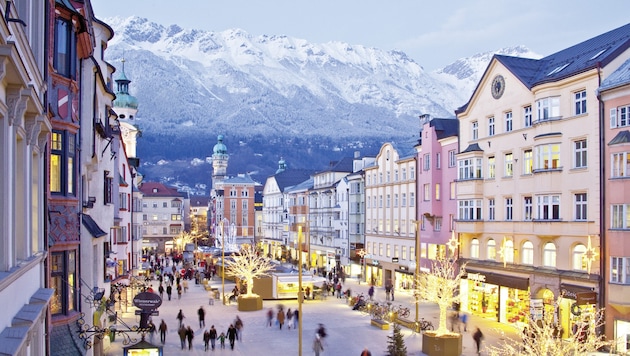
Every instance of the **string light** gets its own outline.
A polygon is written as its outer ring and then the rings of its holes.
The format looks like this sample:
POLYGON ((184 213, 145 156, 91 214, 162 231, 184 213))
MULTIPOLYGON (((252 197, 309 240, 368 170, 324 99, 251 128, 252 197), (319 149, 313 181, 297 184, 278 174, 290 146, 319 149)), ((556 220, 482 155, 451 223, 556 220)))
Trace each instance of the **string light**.
POLYGON ((588 235, 588 243, 586 250, 583 255, 583 259, 586 261, 587 267, 587 273, 590 274, 591 272, 592 263, 595 262, 596 259, 598 255, 597 250, 596 248, 592 247, 591 239, 591 235, 588 235))

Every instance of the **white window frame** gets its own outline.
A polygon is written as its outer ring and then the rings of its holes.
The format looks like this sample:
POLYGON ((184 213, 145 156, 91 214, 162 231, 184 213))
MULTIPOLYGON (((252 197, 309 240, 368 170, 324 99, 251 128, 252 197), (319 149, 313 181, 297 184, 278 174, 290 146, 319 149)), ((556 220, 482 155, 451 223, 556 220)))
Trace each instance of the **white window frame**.
POLYGON ((610 223, 611 229, 630 229, 630 222, 628 216, 630 210, 630 204, 611 204, 611 221, 610 223))
POLYGON ((611 178, 620 178, 627 177, 630 172, 630 152, 620 152, 616 153, 611 153, 611 178))
POLYGON ((509 111, 505 113, 505 132, 511 132, 513 129, 513 115, 512 111, 509 111))
POLYGON ((505 209, 506 207, 505 214, 505 220, 508 221, 512 221, 513 219, 513 198, 511 197, 506 197, 505 200, 505 209))
POLYGON ((586 90, 580 90, 582 91, 575 92, 574 95, 574 111, 575 109, 574 115, 582 115, 587 113, 587 101, 586 90))
POLYGON ((547 220, 551 220, 555 221, 560 220, 561 216, 561 200, 559 195, 552 194, 552 195, 536 195, 537 218, 535 219, 544 221, 547 220))
POLYGON ((496 160, 495 156, 491 156, 489 157, 488 158, 488 173, 487 178, 490 179, 494 179, 496 175, 496 160))
POLYGON ((523 107, 524 128, 525 127, 531 127, 532 125, 533 120, 532 106, 530 105, 523 107))
POLYGON ((524 264, 529 265, 533 265, 534 257, 534 250, 533 243, 530 241, 525 241, 522 246, 522 252, 521 256, 522 256, 521 262, 524 264))
POLYGON ((471 241, 470 253, 470 257, 474 259, 479 259, 480 245, 479 239, 475 238, 474 237, 471 241))
POLYGON ((488 136, 494 136, 495 134, 495 118, 493 117, 489 117, 488 120, 488 136))
POLYGON ((456 165, 457 160, 456 159, 456 152, 455 150, 451 150, 448 152, 449 158, 449 167, 455 167, 456 165))
POLYGON ((523 151, 523 174, 532 174, 533 172, 533 151, 530 149, 528 149, 523 151))
POLYGON ((482 199, 471 199, 467 200, 458 200, 458 220, 473 221, 482 220, 483 217, 482 212, 482 199))
POLYGON ((560 110, 560 96, 550 97, 542 98, 536 101, 537 113, 537 122, 541 122, 553 120, 561 119, 560 110))
POLYGON ((573 141, 574 155, 574 159, 573 168, 584 168, 588 167, 587 162, 588 162, 587 158, 588 152, 587 150, 588 146, 586 138, 573 141))
POLYGON ((587 221, 588 213, 588 195, 584 192, 574 194, 574 215, 575 213, 574 219, 577 221, 587 221))
POLYGON ((487 256, 486 256, 488 260, 496 260, 496 241, 493 239, 489 239, 486 246, 486 252, 487 256))
POLYGON ((572 248, 572 269, 575 270, 582 271, 586 271, 587 269, 587 264, 584 255, 586 252, 586 246, 583 244, 578 244, 572 248))
POLYGON ((543 245, 543 266, 548 267, 556 267, 557 259, 557 248, 555 244, 551 242, 548 242, 543 245))
POLYGON ((514 173, 513 170, 513 155, 510 151, 509 153, 504 154, 504 177, 512 177, 514 173))
POLYGON ((458 160, 458 180, 482 179, 482 158, 466 158, 458 160))
POLYGON ((610 283, 619 284, 630 284, 630 257, 621 257, 611 256, 610 271, 610 283))
POLYGON ((438 152, 436 154, 436 160, 435 158, 436 165, 436 169, 441 169, 441 154, 442 153, 438 152))
POLYGON ((431 155, 428 153, 424 155, 423 160, 423 170, 425 171, 429 171, 430 169, 430 159, 431 155))
POLYGON ((473 121, 471 124, 471 132, 472 140, 477 140, 479 137, 479 132, 478 121, 473 121))
POLYGON ((494 221, 496 218, 496 208, 495 203, 496 203, 494 198, 489 198, 488 201, 488 221, 494 221))
POLYGON ((561 147, 560 143, 549 143, 551 144, 540 145, 535 147, 535 170, 550 170, 561 169, 561 147))
POLYGON ((524 213, 523 220, 526 221, 532 221, 533 219, 533 198, 530 196, 526 196, 523 201, 524 207, 524 213))
POLYGON ((423 186, 424 194, 423 200, 426 201, 430 201, 431 199, 431 192, 430 185, 429 183, 425 183, 423 186))

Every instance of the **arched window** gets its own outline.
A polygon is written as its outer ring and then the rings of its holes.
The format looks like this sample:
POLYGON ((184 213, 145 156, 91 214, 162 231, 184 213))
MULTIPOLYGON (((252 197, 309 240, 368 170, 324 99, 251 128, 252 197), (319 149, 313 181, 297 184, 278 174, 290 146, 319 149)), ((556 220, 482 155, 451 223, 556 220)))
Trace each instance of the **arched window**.
POLYGON ((504 259, 506 263, 514 263, 514 248, 513 241, 511 240, 505 240, 505 242, 503 248, 504 259))
POLYGON ((496 260, 496 243, 493 239, 489 239, 487 245, 487 259, 492 260, 496 260))
POLYGON ((587 270, 587 266, 586 262, 584 258, 584 254, 586 251, 586 247, 582 244, 578 244, 573 248, 572 259, 572 269, 575 270, 580 270, 585 271, 587 270))
POLYGON ((549 267, 556 267, 556 245, 551 242, 549 242, 544 245, 543 254, 543 265, 549 267))
POLYGON ((473 258, 478 259, 479 257, 479 247, 480 249, 479 240, 475 238, 471 240, 471 244, 470 257, 473 258))
POLYGON ((533 244, 531 241, 527 241, 523 243, 522 248, 522 263, 525 264, 532 265, 533 263, 533 254, 534 256, 533 244))

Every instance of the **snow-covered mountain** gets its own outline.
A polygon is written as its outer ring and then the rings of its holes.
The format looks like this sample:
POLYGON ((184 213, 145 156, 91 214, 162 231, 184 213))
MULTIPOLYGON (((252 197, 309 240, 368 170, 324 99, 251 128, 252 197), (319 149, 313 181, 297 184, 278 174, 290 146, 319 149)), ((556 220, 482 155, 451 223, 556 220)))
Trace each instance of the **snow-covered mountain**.
MULTIPOLYGON (((279 157, 296 157, 295 164, 315 148, 330 153, 378 147, 385 141, 402 141, 412 146, 418 136, 418 114, 430 114, 435 117, 453 117, 454 109, 466 103, 493 53, 485 53, 459 60, 433 73, 428 73, 405 53, 337 42, 314 44, 302 39, 272 35, 253 36, 240 29, 213 32, 182 28, 176 25, 166 27, 138 17, 104 19, 116 32, 106 52, 107 60, 121 71, 123 57, 127 77, 132 80, 130 90, 139 100, 138 124, 144 132, 138 152, 146 163, 182 159, 188 161, 209 156, 217 134, 223 134, 233 157, 236 150, 262 162, 241 168, 239 172, 264 170, 268 166, 272 175, 279 157)), ((495 52, 509 55, 536 56, 523 47, 515 47, 495 52)))

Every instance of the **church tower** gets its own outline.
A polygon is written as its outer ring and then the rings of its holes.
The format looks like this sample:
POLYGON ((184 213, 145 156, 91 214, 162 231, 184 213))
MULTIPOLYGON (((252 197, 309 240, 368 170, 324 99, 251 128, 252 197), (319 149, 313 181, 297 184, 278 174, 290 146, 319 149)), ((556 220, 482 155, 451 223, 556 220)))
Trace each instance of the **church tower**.
POLYGON ((140 134, 140 130, 135 125, 135 119, 138 108, 138 100, 133 96, 129 94, 129 85, 131 81, 126 77, 124 64, 126 60, 122 59, 122 69, 120 74, 116 80, 117 87, 116 94, 116 98, 113 102, 113 109, 118 115, 120 126, 121 134, 130 163, 132 159, 137 159, 136 149, 137 145, 137 139, 140 134))
POLYGON ((219 189, 226 177, 227 171, 228 160, 229 158, 226 145, 223 142, 223 135, 218 135, 217 140, 218 141, 215 145, 213 149, 212 162, 213 169, 212 180, 212 189, 219 189))

